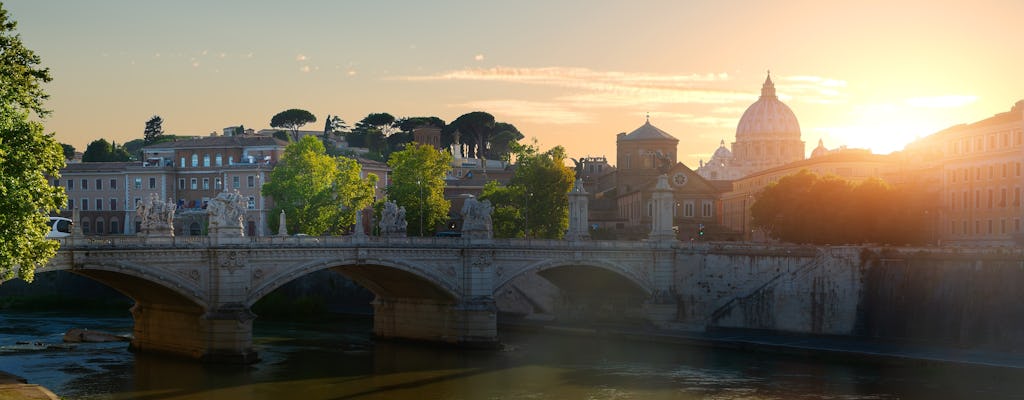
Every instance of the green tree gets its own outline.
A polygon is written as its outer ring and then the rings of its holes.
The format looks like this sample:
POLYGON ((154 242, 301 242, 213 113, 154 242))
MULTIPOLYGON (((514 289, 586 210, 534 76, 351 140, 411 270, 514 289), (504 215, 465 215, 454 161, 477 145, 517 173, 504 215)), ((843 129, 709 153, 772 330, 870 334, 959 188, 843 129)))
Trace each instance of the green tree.
POLYGON ((447 222, 450 206, 450 202, 444 198, 445 177, 453 157, 448 152, 440 151, 429 145, 422 145, 413 143, 402 150, 391 154, 388 164, 392 170, 391 183, 387 188, 388 198, 405 207, 409 235, 418 235, 421 231, 425 236, 434 234, 435 226, 447 222))
POLYGON ((0 221, 0 277, 5 280, 17 277, 29 282, 33 280, 35 268, 44 264, 56 253, 58 242, 46 239, 48 214, 56 211, 67 202, 62 188, 50 185, 50 179, 59 178, 59 170, 65 166, 62 148, 52 135, 44 133, 42 124, 31 120, 30 114, 34 112, 40 119, 49 113, 42 105, 47 96, 41 86, 52 79, 48 69, 40 66, 41 60, 34 52, 24 46, 19 35, 15 33, 16 22, 8 20, 7 12, 0 3, 0 194, 0 207, 3 211, 0 221))
POLYGON ((270 123, 270 127, 287 129, 291 131, 293 141, 298 141, 298 129, 308 123, 316 122, 316 117, 308 111, 300 109, 290 109, 281 112, 273 116, 270 123))
POLYGON ((123 147, 113 143, 108 142, 102 138, 94 141, 89 144, 83 154, 82 162, 122 162, 131 160, 131 155, 123 147))
POLYGON ((769 236, 786 242, 814 244, 839 244, 874 243, 907 244, 924 243, 928 241, 926 220, 923 211, 926 204, 914 191, 894 189, 880 179, 869 179, 855 185, 846 180, 831 175, 822 177, 804 170, 783 178, 763 190, 757 197, 751 208, 752 225, 765 231, 769 236))
POLYGON ((158 115, 154 115, 145 123, 144 136, 145 144, 153 144, 159 142, 164 133, 162 126, 163 119, 158 115))
POLYGON ((458 137, 451 140, 458 140, 461 144, 466 145, 469 151, 465 153, 468 157, 483 158, 487 142, 495 125, 495 120, 492 114, 480 111, 474 111, 460 116, 449 124, 445 131, 452 135, 458 132, 458 137))
POLYGON ((287 142, 292 142, 291 137, 288 133, 288 132, 282 130, 278 130, 273 133, 272 136, 277 139, 287 142))
MULTIPOLYGON (((143 153, 142 148, 148 145, 144 139, 133 139, 123 144, 122 147, 131 157, 134 160, 142 160, 144 157, 143 153)), ((168 140, 165 136, 168 135, 162 135, 158 142, 162 142, 168 140)))
POLYGON ((59 143, 62 148, 63 153, 65 160, 70 160, 74 158, 76 150, 74 146, 70 145, 71 144, 59 143))
MULTIPOLYGON (((372 202, 376 180, 373 176, 365 180, 360 178, 361 168, 355 160, 344 157, 334 157, 327 155, 323 143, 315 137, 308 136, 287 146, 284 156, 270 174, 270 181, 263 186, 262 194, 273 198, 275 206, 271 211, 271 216, 277 216, 282 210, 286 212, 287 232, 316 235, 345 233, 355 222, 355 210, 361 210, 372 202)), ((270 218, 269 228, 273 231, 277 231, 278 218, 270 218)))
POLYGON ((517 161, 511 182, 506 188, 494 183, 486 185, 480 198, 491 201, 495 209, 492 219, 496 237, 518 237, 522 235, 539 238, 562 238, 568 227, 568 194, 572 187, 575 175, 572 169, 565 166, 566 156, 564 148, 557 146, 541 153, 535 145, 521 145, 513 142, 511 146, 517 161))

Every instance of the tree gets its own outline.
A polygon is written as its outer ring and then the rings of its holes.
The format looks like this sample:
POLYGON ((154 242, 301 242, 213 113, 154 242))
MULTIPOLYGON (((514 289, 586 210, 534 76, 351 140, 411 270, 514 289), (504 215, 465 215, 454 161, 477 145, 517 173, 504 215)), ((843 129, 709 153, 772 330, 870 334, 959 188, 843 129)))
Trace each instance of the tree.
POLYGON ((287 132, 282 130, 278 130, 273 133, 272 136, 273 137, 280 140, 287 142, 292 142, 291 136, 287 132))
POLYGON ((74 158, 76 151, 76 150, 73 145, 63 143, 59 143, 62 148, 63 153, 65 160, 70 160, 74 158))
POLYGON ((468 147, 467 157, 484 159, 486 145, 495 124, 495 120, 492 114, 479 111, 474 111, 463 115, 451 122, 445 130, 451 135, 455 135, 458 131, 458 138, 452 138, 452 140, 457 140, 468 147))
POLYGON ((15 34, 16 22, 8 20, 7 12, 0 3, 0 194, 0 208, 3 212, 0 222, 0 277, 5 280, 17 277, 29 282, 33 280, 35 268, 44 264, 57 253, 58 242, 46 239, 48 214, 56 211, 67 202, 62 188, 51 185, 49 180, 59 178, 60 169, 65 165, 61 147, 51 134, 44 133, 42 125, 30 118, 31 112, 42 118, 50 113, 41 105, 47 96, 40 86, 52 79, 48 69, 40 66, 41 60, 34 52, 24 46, 19 35, 15 34))
MULTIPOLYGON (((375 177, 364 180, 360 178, 361 168, 355 160, 344 157, 334 157, 327 155, 323 143, 315 137, 308 136, 287 146, 284 156, 270 174, 270 181, 263 186, 262 194, 273 198, 275 206, 271 211, 271 216, 277 216, 283 210, 286 214, 288 232, 312 235, 339 234, 347 232, 349 227, 355 223, 355 210, 360 210, 371 204, 374 195, 375 177)), ((277 218, 270 218, 269 228, 274 232, 279 228, 277 218)))
POLYGON ((347 124, 338 115, 332 116, 328 115, 328 116, 325 120, 324 135, 325 137, 331 135, 339 135, 348 128, 347 124))
MULTIPOLYGON (((122 147, 130 156, 134 160, 140 160, 144 158, 144 155, 141 149, 147 145, 144 139, 134 139, 124 143, 122 147)), ((168 140, 168 135, 162 135, 158 141, 159 142, 163 142, 168 140)))
POLYGON ((144 138, 145 144, 153 144, 159 142, 164 133, 162 126, 163 119, 157 115, 155 115, 146 122, 144 132, 144 138))
POLYGON ((769 236, 786 242, 816 244, 887 243, 899 244, 928 242, 925 217, 921 211, 924 203, 910 192, 903 190, 895 190, 880 179, 868 179, 856 185, 837 177, 829 175, 822 177, 803 170, 795 174, 784 177, 760 192, 751 208, 752 226, 764 230, 769 236))
POLYGON ((391 183, 387 188, 388 198, 405 207, 409 235, 418 235, 421 231, 423 235, 432 235, 435 231, 434 227, 447 221, 451 203, 444 198, 445 177, 453 157, 448 152, 437 150, 432 146, 413 143, 402 150, 391 154, 388 164, 392 170, 391 183))
POLYGON ((480 198, 492 201, 495 211, 492 219, 496 237, 517 237, 522 236, 544 238, 562 238, 568 227, 568 194, 573 185, 574 173, 572 169, 565 166, 566 156, 564 148, 557 146, 541 153, 535 145, 521 145, 512 142, 512 151, 516 156, 517 163, 510 183, 506 188, 494 183, 487 184, 480 198))
POLYGON ((131 160, 131 155, 122 147, 115 143, 111 143, 101 138, 90 143, 83 154, 82 162, 122 162, 131 160))
POLYGON ((316 122, 316 117, 308 111, 300 109, 288 109, 290 110, 283 111, 273 116, 269 125, 274 128, 281 128, 290 130, 292 133, 292 141, 299 141, 298 129, 302 126, 308 123, 316 122))

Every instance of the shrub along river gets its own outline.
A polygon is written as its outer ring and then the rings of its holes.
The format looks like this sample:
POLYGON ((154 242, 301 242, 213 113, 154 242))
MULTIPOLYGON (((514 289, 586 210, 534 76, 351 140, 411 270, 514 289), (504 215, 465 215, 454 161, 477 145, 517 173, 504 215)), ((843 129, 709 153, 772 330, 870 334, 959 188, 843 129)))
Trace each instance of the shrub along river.
POLYGON ((586 337, 503 331, 504 350, 468 350, 372 340, 369 318, 340 318, 312 323, 255 321, 255 343, 263 361, 249 366, 204 365, 177 359, 128 352, 126 343, 84 343, 65 348, 49 346, 61 344, 62 334, 72 328, 99 329, 119 334, 130 334, 132 320, 126 315, 109 316, 68 313, 6 312, 0 315, 0 369, 49 388, 63 398, 158 399, 531 399, 791 399, 1024 398, 1024 372, 1016 370, 942 365, 891 365, 869 362, 847 363, 792 356, 586 337))

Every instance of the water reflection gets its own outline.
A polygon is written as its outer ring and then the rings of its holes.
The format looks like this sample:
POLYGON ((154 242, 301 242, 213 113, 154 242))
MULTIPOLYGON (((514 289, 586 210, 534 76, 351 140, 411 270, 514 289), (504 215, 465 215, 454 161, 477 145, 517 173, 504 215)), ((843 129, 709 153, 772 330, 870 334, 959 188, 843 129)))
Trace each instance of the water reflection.
MULTIPOLYGON (((71 350, 0 353, 0 368, 47 386, 65 398, 128 399, 206 399, 213 398, 268 399, 289 398, 320 399, 823 399, 972 398, 1024 398, 1024 374, 1016 370, 909 365, 891 366, 868 363, 853 364, 815 361, 797 357, 564 336, 548 336, 511 332, 502 335, 508 349, 501 351, 459 351, 449 348, 390 342, 374 342, 369 335, 369 320, 357 319, 315 323, 289 323, 257 322, 255 341, 263 361, 251 366, 213 366, 156 356, 127 353, 124 344, 83 344, 71 350)), ((20 316, 0 316, 0 346, 27 337, 42 338, 54 344, 69 327, 96 327, 121 333, 131 331, 128 318, 105 319, 32 314, 20 316)))

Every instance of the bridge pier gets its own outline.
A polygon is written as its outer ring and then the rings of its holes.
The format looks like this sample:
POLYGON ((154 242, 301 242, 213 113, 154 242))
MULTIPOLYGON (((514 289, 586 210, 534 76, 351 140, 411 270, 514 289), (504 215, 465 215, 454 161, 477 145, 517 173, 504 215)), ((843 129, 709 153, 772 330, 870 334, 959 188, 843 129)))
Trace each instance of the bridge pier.
POLYGON ((130 344, 130 351, 168 354, 213 363, 225 363, 246 364, 258 361, 258 357, 252 346, 252 321, 255 316, 246 307, 239 305, 226 305, 217 310, 207 312, 198 307, 187 307, 137 303, 130 309, 134 319, 133 337, 130 344))
POLYGON ((377 337, 436 342, 476 347, 492 347, 498 344, 496 316, 496 308, 493 298, 474 299, 470 301, 453 302, 422 298, 378 298, 373 301, 374 313, 374 333, 377 337))

